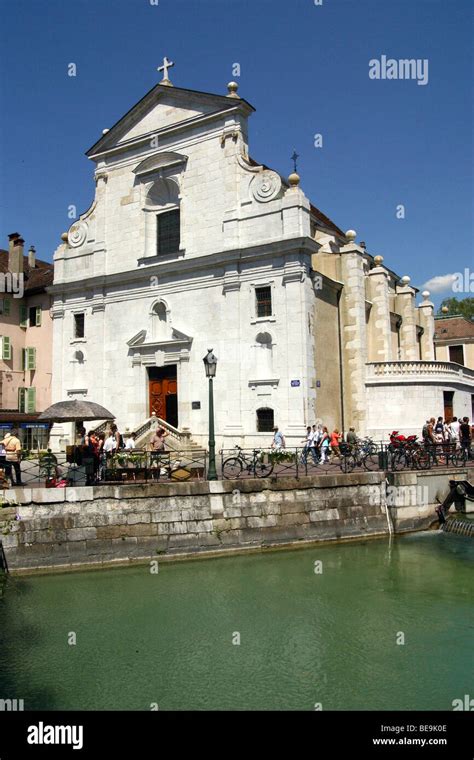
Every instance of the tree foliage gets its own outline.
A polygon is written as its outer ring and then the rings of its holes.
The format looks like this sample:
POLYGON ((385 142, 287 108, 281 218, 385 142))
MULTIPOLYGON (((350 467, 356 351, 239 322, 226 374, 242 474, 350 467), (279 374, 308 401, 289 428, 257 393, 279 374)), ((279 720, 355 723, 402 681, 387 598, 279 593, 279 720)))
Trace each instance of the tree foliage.
POLYGON ((474 316, 474 298, 467 298, 460 300, 455 297, 450 297, 443 300, 438 310, 438 315, 443 315, 442 309, 444 306, 448 307, 448 311, 445 315, 461 315, 470 321, 474 316))

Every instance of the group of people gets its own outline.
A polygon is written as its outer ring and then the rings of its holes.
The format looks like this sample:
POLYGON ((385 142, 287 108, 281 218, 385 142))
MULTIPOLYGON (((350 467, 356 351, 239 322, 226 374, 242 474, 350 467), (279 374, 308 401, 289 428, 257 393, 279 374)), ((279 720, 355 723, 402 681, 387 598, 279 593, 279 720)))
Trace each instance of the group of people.
MULTIPOLYGON (((120 432, 116 424, 112 424, 107 433, 90 430, 87 433, 85 428, 80 428, 78 432, 78 451, 82 462, 86 459, 91 459, 93 463, 93 473, 90 480, 102 480, 107 466, 107 461, 120 452, 126 454, 135 451, 137 434, 133 431, 126 439, 120 432)), ((165 451, 165 439, 169 433, 160 426, 155 432, 149 444, 149 449, 153 466, 153 459, 158 463, 159 455, 165 451)))
MULTIPOLYGON (((340 457, 340 444, 343 439, 343 434, 336 428, 331 432, 321 423, 311 426, 307 426, 305 438, 301 441, 304 445, 302 455, 302 461, 305 465, 310 454, 314 464, 325 463, 329 463, 332 457, 340 457)), ((284 449, 286 445, 284 436, 279 429, 275 426, 273 440, 271 446, 272 450, 277 450, 284 449)), ((351 427, 346 437, 347 443, 352 444, 356 443, 357 439, 355 429, 351 427)))
POLYGON ((450 421, 445 420, 440 415, 437 419, 432 417, 425 422, 422 431, 422 438, 426 445, 437 445, 445 443, 455 444, 466 450, 469 456, 472 439, 472 429, 467 415, 460 419, 455 416, 450 421))

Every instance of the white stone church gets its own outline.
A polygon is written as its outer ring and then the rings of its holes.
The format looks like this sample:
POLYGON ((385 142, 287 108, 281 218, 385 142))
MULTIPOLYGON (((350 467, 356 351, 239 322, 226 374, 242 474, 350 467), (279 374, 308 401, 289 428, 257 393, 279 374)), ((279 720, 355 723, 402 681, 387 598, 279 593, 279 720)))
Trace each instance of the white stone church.
MULTIPOLYGON (((284 431, 288 445, 298 445, 306 426, 318 420, 346 431, 351 425, 382 440, 391 429, 419 432, 427 416, 450 413, 472 416, 474 371, 449 362, 435 362, 433 306, 425 293, 422 305, 415 306, 417 290, 359 244, 353 231, 344 232, 307 200, 296 172, 285 178, 250 158, 247 123, 254 109, 230 82, 226 96, 173 87, 164 60, 164 79, 151 90, 86 152, 95 165, 95 197, 89 209, 72 225, 54 255, 54 355, 53 400, 88 399, 111 409, 121 430, 137 430, 143 439, 156 415, 176 437, 189 436, 204 446, 208 430, 208 387, 202 359, 211 347, 218 359, 214 389, 217 446, 270 444, 274 424, 284 431)), ((67 443, 71 433, 56 427, 57 442, 67 443)))

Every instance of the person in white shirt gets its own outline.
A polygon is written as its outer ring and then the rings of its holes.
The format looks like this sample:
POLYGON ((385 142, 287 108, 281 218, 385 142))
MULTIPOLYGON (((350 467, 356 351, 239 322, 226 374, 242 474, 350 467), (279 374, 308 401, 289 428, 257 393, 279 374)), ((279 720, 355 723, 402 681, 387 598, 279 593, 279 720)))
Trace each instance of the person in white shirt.
POLYGON ((132 450, 136 448, 136 444, 135 441, 136 437, 136 433, 132 432, 130 436, 127 440, 125 447, 126 450, 132 450))
POLYGON ((117 442, 115 437, 113 433, 111 433, 105 441, 103 448, 104 452, 108 455, 113 453, 116 450, 117 446, 117 442))
POLYGON ((453 442, 459 442, 459 432, 460 424, 457 418, 458 417, 454 417, 448 427, 449 431, 450 441, 453 442))

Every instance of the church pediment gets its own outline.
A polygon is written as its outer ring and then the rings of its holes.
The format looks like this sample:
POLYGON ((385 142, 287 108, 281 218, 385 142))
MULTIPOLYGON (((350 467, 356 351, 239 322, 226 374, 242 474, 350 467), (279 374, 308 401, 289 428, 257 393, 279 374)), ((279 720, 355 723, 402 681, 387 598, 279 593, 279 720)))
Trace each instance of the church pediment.
POLYGON ((192 337, 170 326, 168 330, 162 332, 161 334, 153 336, 146 330, 142 330, 126 342, 129 347, 137 350, 142 349, 147 350, 152 348, 156 349, 162 347, 166 347, 182 345, 183 347, 188 346, 192 343, 193 339, 192 337))
POLYGON ((132 143, 141 137, 159 132, 173 126, 189 124, 191 127, 200 118, 234 109, 238 106, 248 113, 253 109, 244 99, 236 99, 221 95, 215 95, 158 84, 134 106, 110 129, 92 147, 87 153, 89 157, 132 143))

